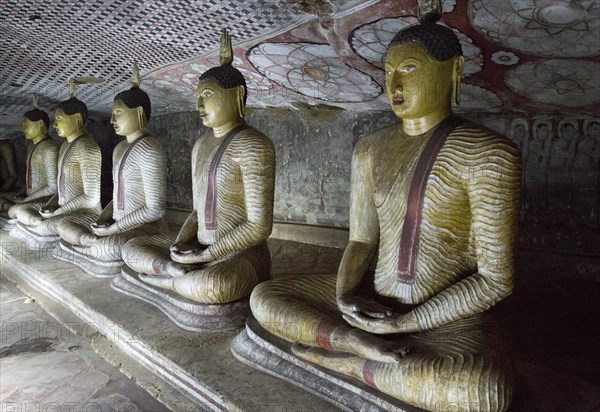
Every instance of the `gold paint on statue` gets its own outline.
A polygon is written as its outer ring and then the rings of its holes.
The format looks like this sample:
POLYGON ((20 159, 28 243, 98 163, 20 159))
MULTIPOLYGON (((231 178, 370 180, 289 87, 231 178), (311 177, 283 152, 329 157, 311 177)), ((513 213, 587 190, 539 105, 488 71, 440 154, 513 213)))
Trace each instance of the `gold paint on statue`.
POLYGON ((200 83, 197 89, 198 95, 198 100, 196 108, 201 118, 203 125, 213 129, 215 137, 222 137, 232 130, 238 125, 243 123, 243 119, 240 115, 239 107, 243 102, 243 98, 245 91, 243 86, 239 86, 229 89, 224 89, 211 79, 200 83), (237 104, 223 104, 223 102, 234 102, 237 104))
POLYGON ((418 44, 408 44, 403 47, 396 47, 389 50, 386 56, 385 68, 386 74, 386 90, 392 109, 397 116, 402 119, 403 129, 406 134, 413 136, 420 135, 430 130, 451 114, 451 101, 458 105, 461 76, 464 63, 464 57, 460 56, 441 62, 435 60, 418 44))
POLYGON ((57 109, 55 113, 55 119, 53 126, 59 136, 65 138, 70 143, 78 137, 84 134, 84 126, 82 117, 80 113, 76 113, 71 115, 66 115, 62 109, 57 109))
POLYGON ((139 106, 135 108, 128 108, 120 99, 113 104, 111 117, 110 121, 114 128, 116 134, 125 137, 130 144, 143 134, 147 133, 147 122, 145 117, 143 108, 139 106))
POLYGON ((461 410, 498 411, 507 409, 512 399, 512 367, 499 332, 483 312, 512 293, 514 278, 514 254, 519 197, 520 163, 518 149, 506 138, 473 123, 452 117, 451 105, 458 100, 463 60, 458 41, 452 32, 433 22, 408 28, 412 38, 401 31, 392 42, 385 60, 387 93, 393 110, 403 122, 378 131, 359 140, 353 152, 350 206, 350 238, 337 275, 282 278, 266 282, 256 287, 251 296, 252 314, 265 329, 293 344, 292 349, 297 356, 336 372, 351 376, 395 398, 429 410, 461 410), (454 38, 453 49, 429 51, 418 39, 431 35, 454 38), (422 173, 416 165, 429 164, 430 171, 422 173), (420 189, 422 194, 420 206, 413 201, 420 189), (402 262, 412 262, 408 274, 402 262))

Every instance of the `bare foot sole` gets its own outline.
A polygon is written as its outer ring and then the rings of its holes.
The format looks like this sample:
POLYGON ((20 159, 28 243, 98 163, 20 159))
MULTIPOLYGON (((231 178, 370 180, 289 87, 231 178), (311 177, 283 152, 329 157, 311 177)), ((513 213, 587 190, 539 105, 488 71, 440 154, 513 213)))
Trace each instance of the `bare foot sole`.
POLYGON ((361 361, 350 354, 313 347, 309 347, 301 344, 296 343, 291 346, 291 350, 297 357, 343 374, 357 377, 356 370, 353 366, 352 358, 356 361, 361 361))
POLYGON ((170 275, 174 277, 178 277, 182 276, 186 274, 188 270, 187 271, 186 265, 171 261, 170 261, 165 264, 165 271, 170 275))
POLYGON ((349 338, 349 350, 353 353, 363 358, 386 363, 397 363, 410 352, 410 347, 407 343, 388 341, 363 331, 356 330, 350 333, 349 338))

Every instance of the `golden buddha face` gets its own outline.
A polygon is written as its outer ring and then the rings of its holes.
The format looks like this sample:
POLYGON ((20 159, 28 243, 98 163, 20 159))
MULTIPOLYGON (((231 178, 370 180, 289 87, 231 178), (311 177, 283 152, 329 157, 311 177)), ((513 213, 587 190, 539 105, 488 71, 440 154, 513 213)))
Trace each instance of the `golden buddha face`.
POLYGON ((114 102, 112 109, 112 113, 110 121, 114 128, 116 134, 123 136, 129 136, 145 127, 145 119, 143 109, 142 107, 132 108, 128 108, 121 99, 114 102))
POLYGON ((46 135, 47 131, 46 125, 43 120, 32 121, 25 117, 24 116, 22 126, 22 130, 25 135, 26 139, 31 140, 36 140, 46 135))
POLYGON ((73 135, 83 131, 83 122, 82 117, 80 113, 76 113, 72 115, 65 114, 63 110, 59 108, 55 113, 55 117, 53 125, 58 135, 65 138, 73 135))
POLYGON ((214 128, 220 127, 241 117, 240 111, 240 96, 243 96, 243 86, 225 89, 220 86, 213 80, 207 80, 199 83, 197 91, 198 93, 198 99, 196 108, 199 113, 205 127, 214 128))
POLYGON ((386 90, 392 109, 397 116, 404 119, 417 119, 439 111, 446 111, 450 109, 454 90, 458 92, 462 70, 463 56, 458 56, 445 61, 437 61, 426 52, 418 43, 408 43, 395 46, 388 50, 385 63, 386 79, 386 90))

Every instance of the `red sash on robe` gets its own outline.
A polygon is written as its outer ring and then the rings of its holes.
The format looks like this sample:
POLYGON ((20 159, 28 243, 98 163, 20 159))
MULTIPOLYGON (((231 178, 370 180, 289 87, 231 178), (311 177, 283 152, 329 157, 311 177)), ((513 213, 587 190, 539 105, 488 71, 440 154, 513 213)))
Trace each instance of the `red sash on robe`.
POLYGON ((145 138, 149 136, 149 134, 144 134, 144 135, 135 140, 128 148, 124 154, 119 165, 117 183, 117 210, 124 210, 124 186, 123 175, 125 163, 130 153, 136 144, 145 138))
POLYGON ((58 188, 59 200, 64 196, 65 174, 65 170, 64 169, 65 165, 65 161, 75 145, 80 139, 84 137, 84 136, 79 137, 69 144, 61 160, 61 167, 59 180, 58 184, 58 188))
POLYGON ((36 145, 33 145, 30 149, 28 153, 27 160, 27 164, 26 187, 28 190, 32 189, 32 168, 31 163, 34 150, 35 152, 36 145))
POLYGON ((399 258, 397 271, 398 281, 402 283, 412 284, 414 280, 416 258, 420 235, 424 198, 428 179, 434 163, 441 149, 451 132, 463 121, 460 117, 450 116, 442 121, 436 128, 426 145, 417 163, 411 182, 408 196, 406 213, 400 239, 399 258))
POLYGON ((242 124, 233 129, 224 137, 215 154, 211 162, 208 178, 208 185, 205 206, 205 228, 208 230, 216 230, 216 212, 217 190, 217 181, 216 183, 218 166, 223 155, 231 140, 240 132, 248 128, 247 124, 242 124))
POLYGON ((33 145, 30 149, 28 153, 27 159, 27 163, 26 188, 30 190, 31 188, 32 190, 32 168, 31 163, 33 155, 34 152, 39 145, 40 144, 47 139, 48 139, 48 137, 44 137, 43 139, 36 144, 33 145))

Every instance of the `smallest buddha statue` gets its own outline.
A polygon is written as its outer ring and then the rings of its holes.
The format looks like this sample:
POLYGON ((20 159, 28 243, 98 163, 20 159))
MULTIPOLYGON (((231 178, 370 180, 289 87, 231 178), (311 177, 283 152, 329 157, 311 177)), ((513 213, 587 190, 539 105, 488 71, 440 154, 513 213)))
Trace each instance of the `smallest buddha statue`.
POLYGON ((0 139, 0 213, 5 213, 12 204, 11 198, 14 196, 13 190, 18 180, 17 169, 17 165, 14 145, 9 139, 0 139))
POLYGON ((33 97, 33 109, 24 114, 22 128, 25 137, 33 143, 28 150, 26 164, 25 197, 15 197, 12 205, 8 211, 8 215, 11 220, 2 228, 11 228, 17 221, 17 216, 20 210, 26 210, 37 212, 57 191, 57 174, 58 146, 55 141, 51 139, 48 133, 49 119, 47 113, 39 109, 37 96, 33 97))
POLYGON ((58 135, 66 139, 59 149, 57 176, 57 194, 53 196, 42 206, 38 209, 26 207, 17 210, 15 214, 18 222, 11 231, 9 235, 23 240, 31 247, 36 248, 45 245, 51 246, 58 242, 58 225, 61 219, 70 215, 92 215, 96 216, 102 211, 100 199, 101 153, 98 145, 92 137, 87 136, 84 126, 87 120, 88 113, 87 106, 75 96, 75 82, 71 79, 70 86, 70 99, 64 101, 58 105, 55 114, 54 127, 58 135))
POLYGON ((70 216, 62 219, 58 226, 58 232, 61 238, 59 246, 54 252, 55 257, 78 265, 85 271, 95 276, 111 276, 119 272, 123 263, 121 256, 121 248, 128 241, 136 237, 163 233, 168 229, 164 220, 166 205, 166 157, 162 144, 147 130, 151 112, 151 102, 148 94, 139 88, 140 80, 138 68, 134 64, 131 88, 116 95, 112 109, 111 123, 118 135, 126 138, 115 147, 113 154, 113 198, 99 216, 92 215, 70 216))

